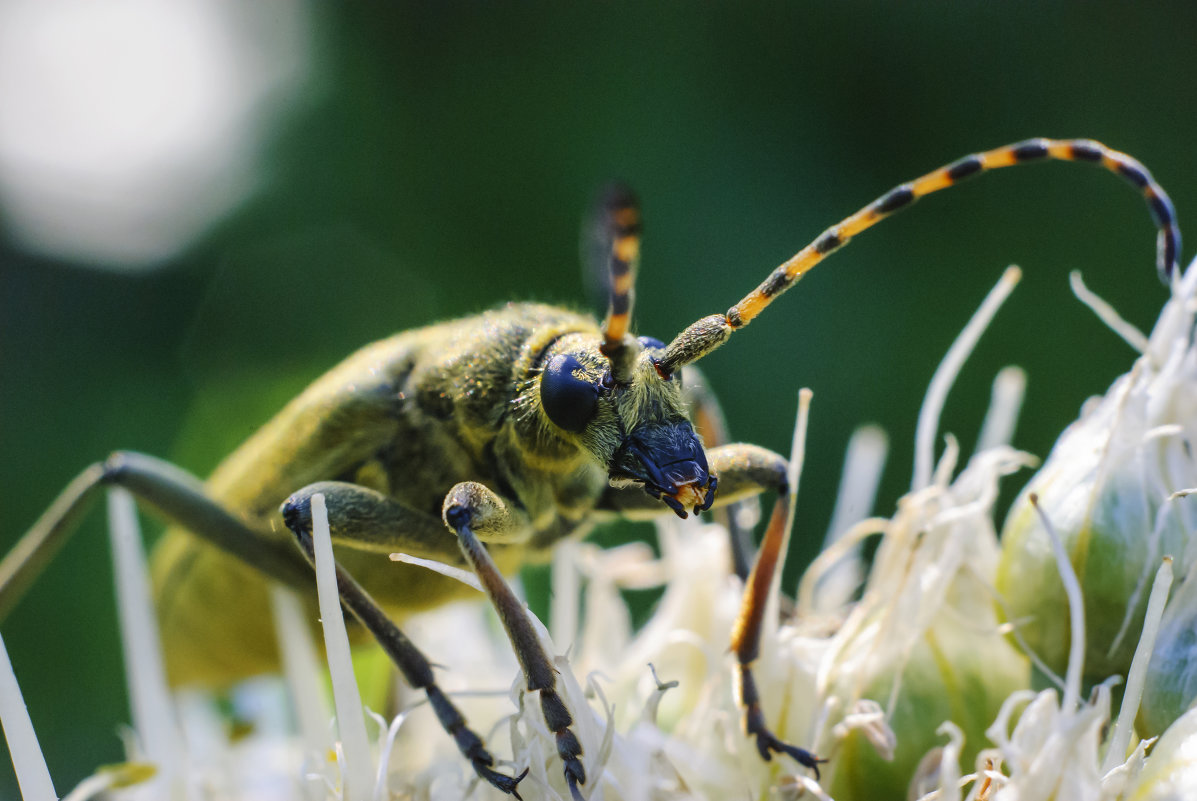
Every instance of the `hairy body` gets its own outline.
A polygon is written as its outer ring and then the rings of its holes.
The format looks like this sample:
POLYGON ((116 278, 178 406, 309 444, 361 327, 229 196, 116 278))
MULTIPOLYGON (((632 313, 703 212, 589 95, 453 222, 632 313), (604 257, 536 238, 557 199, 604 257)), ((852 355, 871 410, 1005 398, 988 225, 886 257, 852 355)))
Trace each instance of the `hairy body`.
MULTIPOLYGON (((531 433, 521 389, 531 384, 551 345, 570 333, 598 337, 598 322, 587 316, 538 304, 511 304, 492 312, 402 333, 361 348, 310 386, 219 465, 205 484, 209 496, 262 535, 293 551, 292 535, 283 524, 279 506, 296 489, 321 481, 347 481, 390 496, 411 512, 405 552, 465 565, 454 536, 440 517, 446 493, 460 481, 477 481, 518 502, 532 526, 512 541, 491 543, 489 550, 506 575, 530 559, 542 558, 561 537, 584 535, 592 527, 594 510, 608 485, 606 472, 565 443, 531 433)), ((171 683, 224 684, 248 675, 277 669, 278 657, 265 577, 239 559, 177 527, 170 529, 152 553, 153 580, 171 683)), ((422 568, 389 561, 390 545, 377 552, 339 546, 337 559, 396 620, 471 592, 458 582, 422 568)))

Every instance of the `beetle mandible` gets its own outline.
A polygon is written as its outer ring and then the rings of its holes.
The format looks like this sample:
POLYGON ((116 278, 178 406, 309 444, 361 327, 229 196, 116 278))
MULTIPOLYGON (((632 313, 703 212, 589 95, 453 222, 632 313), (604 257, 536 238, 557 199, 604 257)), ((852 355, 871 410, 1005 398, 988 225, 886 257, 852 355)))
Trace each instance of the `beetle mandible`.
POLYGON ((83 471, 0 564, 0 616, 6 613, 72 529, 98 487, 120 485, 174 524, 153 554, 153 577, 169 677, 173 683, 222 684, 275 667, 279 658, 267 612, 267 579, 281 581, 314 598, 310 566, 311 496, 325 495, 339 565, 341 601, 385 648, 411 685, 424 690, 443 725, 481 777, 516 797, 519 779, 493 771, 494 759, 437 685, 430 664, 390 619, 441 603, 460 592, 457 581, 386 559, 394 551, 467 564, 478 573, 512 640, 530 689, 537 691, 575 799, 586 778, 570 714, 556 693, 554 670, 502 576, 565 538, 584 535, 602 516, 649 517, 669 510, 683 517, 770 490, 779 496, 752 569, 731 643, 744 728, 765 760, 784 752, 817 774, 819 761, 812 753, 774 737, 761 713, 751 667, 758 654, 765 594, 776 569, 786 516, 786 459, 763 448, 745 444, 705 445, 693 423, 696 399, 681 382, 681 371, 727 341, 810 269, 860 232, 920 198, 987 170, 1049 159, 1092 162, 1123 177, 1144 196, 1158 231, 1157 268, 1166 285, 1176 276, 1181 240, 1170 199, 1139 161, 1091 140, 1033 139, 965 157, 894 189, 818 236, 727 312, 701 318, 667 344, 628 331, 641 230, 638 206, 629 191, 616 189, 605 200, 610 301, 605 321, 541 304, 511 304, 480 315, 409 331, 367 346, 319 379, 220 464, 206 483, 153 457, 121 452, 83 471))

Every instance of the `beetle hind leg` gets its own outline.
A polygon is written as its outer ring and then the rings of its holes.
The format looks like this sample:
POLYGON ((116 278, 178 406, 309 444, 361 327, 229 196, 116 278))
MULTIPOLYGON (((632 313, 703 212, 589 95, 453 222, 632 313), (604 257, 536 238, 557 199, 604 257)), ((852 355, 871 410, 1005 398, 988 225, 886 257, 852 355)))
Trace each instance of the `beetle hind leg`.
MULTIPOLYGON (((459 751, 469 762, 477 775, 504 793, 520 798, 517 787, 528 771, 512 777, 494 770, 495 759, 486 748, 483 739, 470 728, 463 715, 438 685, 430 662, 369 595, 341 566, 336 565, 336 580, 342 606, 368 629, 412 688, 423 690, 441 725, 453 739, 459 751)), ((314 563, 310 518, 304 519, 284 513, 303 552, 310 562, 314 563)))
POLYGON ((305 586, 305 566, 286 541, 277 542, 270 539, 209 496, 200 480, 172 464, 140 453, 117 451, 104 461, 91 465, 72 481, 43 515, 0 562, 0 620, 19 602, 24 592, 75 530, 100 490, 106 487, 122 487, 134 495, 139 504, 157 511, 168 521, 182 526, 201 539, 240 559, 275 580, 298 589, 305 586))

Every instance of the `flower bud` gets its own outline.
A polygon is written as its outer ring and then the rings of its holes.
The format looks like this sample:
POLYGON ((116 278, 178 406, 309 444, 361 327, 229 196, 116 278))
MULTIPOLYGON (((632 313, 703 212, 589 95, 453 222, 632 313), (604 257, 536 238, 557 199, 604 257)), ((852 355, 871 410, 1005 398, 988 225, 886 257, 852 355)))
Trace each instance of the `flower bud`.
MULTIPOLYGON (((1116 380, 1105 396, 1086 403, 1081 418, 1064 431, 1045 464, 1012 506, 1003 531, 1001 558, 996 579, 1007 619, 1016 624, 1023 643, 1053 671, 1064 674, 1070 645, 1068 607, 1044 523, 1028 499, 1037 493, 1040 507, 1058 532, 1081 585, 1084 598, 1085 628, 1084 679, 1088 686, 1127 672, 1141 631, 1151 579, 1162 557, 1172 555, 1178 575, 1187 574, 1195 558, 1190 542, 1195 509, 1174 492, 1197 485, 1197 468, 1190 449, 1197 435, 1197 351, 1189 344, 1193 310, 1184 302, 1190 291, 1179 291, 1166 306, 1145 351, 1130 372, 1116 380)), ((1183 711, 1183 706, 1159 718, 1170 721, 1183 711)), ((1156 648, 1175 647, 1162 636, 1156 648)))
POLYGON ((960 763, 971 764, 984 741, 984 733, 1006 697, 1027 684, 1029 673, 1027 662, 999 633, 991 610, 969 604, 942 610, 932 625, 914 645, 906 660, 877 666, 878 674, 862 694, 867 698, 895 701, 889 723, 897 744, 888 760, 870 740, 866 728, 854 730, 842 742, 830 791, 836 800, 902 798, 924 755, 944 742, 939 730, 945 720, 956 724, 964 735, 960 763))
POLYGON ((887 524, 863 596, 833 639, 834 662, 827 667, 830 681, 828 696, 837 700, 837 711, 850 709, 858 698, 872 699, 880 704, 897 743, 891 755, 878 753, 867 727, 835 732, 837 752, 824 748, 832 757, 828 786, 835 799, 902 798, 924 755, 944 742, 939 727, 950 720, 963 736, 961 755, 965 764, 971 763, 984 741, 984 733, 1008 695, 1029 682, 1028 661, 1001 635, 989 586, 998 556, 992 509, 1000 477, 1026 464, 1026 456, 1004 447, 980 453, 950 485, 939 483, 903 498, 897 515, 887 524))

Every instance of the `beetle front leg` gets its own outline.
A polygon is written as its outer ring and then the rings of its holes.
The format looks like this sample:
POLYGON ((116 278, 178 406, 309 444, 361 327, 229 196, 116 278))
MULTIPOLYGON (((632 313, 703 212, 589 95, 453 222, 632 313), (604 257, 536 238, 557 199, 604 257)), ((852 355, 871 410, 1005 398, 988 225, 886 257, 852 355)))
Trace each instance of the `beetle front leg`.
POLYGON ((786 459, 770 452, 769 458, 762 458, 761 449, 754 446, 733 445, 714 450, 709 456, 712 465, 720 468, 720 490, 727 486, 732 493, 749 491, 755 484, 757 491, 773 488, 778 494, 766 531, 746 583, 739 613, 731 636, 731 648, 737 659, 737 697, 743 713, 743 726, 747 735, 755 737, 758 751, 764 760, 769 761, 774 753, 785 753, 814 772, 817 780, 821 760, 808 750, 784 742, 769 729, 760 706, 760 700, 751 666, 758 659, 765 610, 770 588, 783 556, 790 502, 786 459))
POLYGON ((586 774, 581 760, 582 746, 571 729, 572 717, 555 688, 557 672, 534 631, 523 605, 510 589, 480 540, 478 532, 486 532, 489 539, 501 540, 516 532, 509 530, 513 514, 506 503, 492 491, 477 482, 464 482, 455 486, 446 497, 443 508, 444 522, 456 533, 461 550, 477 575, 498 613, 515 651, 529 691, 538 692, 546 726, 555 734, 558 753, 563 762, 566 780, 574 801, 582 801, 579 785, 586 783, 586 774))
MULTIPOLYGON (((341 566, 336 564, 336 578, 342 606, 367 628, 393 662, 409 685, 424 692, 439 721, 478 776, 504 792, 520 798, 517 787, 528 771, 514 777, 493 771, 495 760, 486 748, 483 739, 469 727, 464 717, 438 685, 430 662, 369 595, 341 566)), ((330 527, 336 513, 349 514, 348 523, 343 519, 336 524, 339 542, 353 544, 357 532, 369 550, 384 536, 369 525, 356 532, 352 525, 393 519, 403 508, 385 496, 355 485, 333 482, 322 482, 293 495, 283 506, 283 516, 309 562, 314 563, 311 528, 310 499, 316 492, 327 491, 330 527), (376 508, 370 508, 368 500, 372 495, 385 502, 376 508)), ((438 524, 440 539, 448 541, 442 527, 438 524)), ((413 516, 419 513, 402 510, 413 516)), ((392 536, 393 542, 403 538, 392 536)))
MULTIPOLYGON (((743 726, 747 735, 755 737, 758 751, 767 762, 774 753, 786 753, 818 776, 820 759, 807 750, 785 743, 767 728, 751 667, 759 655, 759 647, 769 589, 782 557, 789 507, 787 463, 783 457, 762 447, 748 444, 731 444, 708 450, 707 457, 712 474, 718 476, 718 489, 714 507, 724 506, 769 490, 777 492, 778 496, 765 534, 746 582, 740 610, 732 635, 731 647, 737 658, 737 699, 743 711, 743 726)), ((603 498, 603 507, 629 517, 641 517, 666 511, 662 504, 636 487, 611 488, 603 498)))

